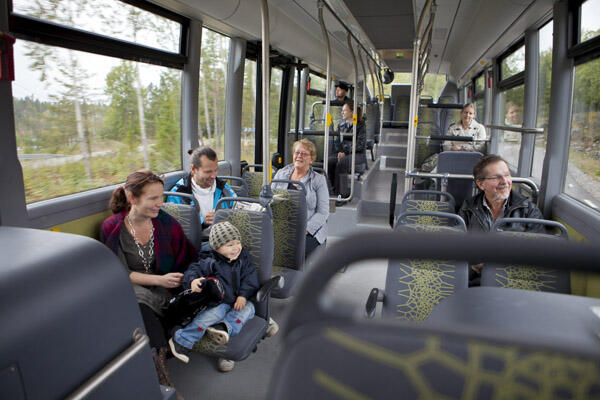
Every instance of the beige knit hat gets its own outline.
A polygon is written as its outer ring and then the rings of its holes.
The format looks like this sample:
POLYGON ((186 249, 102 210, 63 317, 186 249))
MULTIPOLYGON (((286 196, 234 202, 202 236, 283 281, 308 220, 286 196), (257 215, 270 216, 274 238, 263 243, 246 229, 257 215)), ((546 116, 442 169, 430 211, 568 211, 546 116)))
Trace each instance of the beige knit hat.
POLYGON ((229 222, 222 222, 213 225, 210 229, 209 240, 209 244, 212 249, 216 250, 226 243, 233 240, 241 240, 241 235, 238 229, 234 225, 229 222))

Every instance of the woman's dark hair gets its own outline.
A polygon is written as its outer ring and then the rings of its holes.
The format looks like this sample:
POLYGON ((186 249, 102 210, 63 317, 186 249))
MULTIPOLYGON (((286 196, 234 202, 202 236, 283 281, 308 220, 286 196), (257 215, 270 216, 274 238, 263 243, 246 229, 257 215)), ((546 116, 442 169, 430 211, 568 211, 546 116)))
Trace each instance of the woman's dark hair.
POLYGON ((502 157, 493 154, 489 154, 480 158, 479 160, 473 168, 473 175, 475 180, 479 180, 485 177, 485 168, 489 165, 501 161, 508 165, 508 163, 502 157))
POLYGON ((215 151, 209 147, 197 147, 199 148, 189 150, 188 153, 191 157, 190 158, 191 165, 196 169, 201 168, 201 157, 203 156, 207 157, 211 161, 217 161, 217 155, 215 151))
POLYGON ((129 209, 131 205, 129 203, 126 196, 126 192, 130 192, 135 197, 139 197, 142 195, 144 188, 147 184, 160 183, 164 186, 164 182, 162 178, 149 170, 140 170, 129 175, 124 185, 120 186, 114 190, 109 203, 112 212, 116 214, 129 209))
MULTIPOLYGON (((362 120, 363 119, 362 110, 360 106, 357 106, 357 122, 362 120)), ((352 101, 347 101, 345 104, 346 106, 347 104, 351 111, 353 111, 354 106, 354 102, 352 101)))

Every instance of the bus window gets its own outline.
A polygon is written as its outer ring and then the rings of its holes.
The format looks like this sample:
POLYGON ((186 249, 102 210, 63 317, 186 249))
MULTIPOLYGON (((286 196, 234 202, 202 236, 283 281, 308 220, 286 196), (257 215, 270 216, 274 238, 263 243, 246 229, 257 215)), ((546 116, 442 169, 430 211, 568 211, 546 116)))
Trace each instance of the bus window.
POLYGON ((255 145, 255 127, 256 105, 256 62, 251 60, 245 59, 243 91, 242 112, 241 156, 241 160, 245 160, 252 164, 254 163, 255 145))
POLYGON ((504 80, 521 72, 525 70, 525 49, 524 45, 523 45, 509 55, 503 58, 501 62, 501 74, 500 79, 504 80))
POLYGON ((281 90, 282 76, 283 74, 281 69, 277 68, 271 68, 270 98, 269 108, 270 128, 270 145, 269 147, 271 155, 277 151, 278 130, 279 118, 279 113, 281 90))
POLYGON ((550 102, 552 55, 553 26, 551 21, 539 29, 539 59, 538 82, 537 117, 537 122, 536 127, 545 129, 544 135, 536 135, 535 146, 533 161, 532 176, 541 181, 543 163, 545 154, 550 102))
POLYGON ((600 210, 600 85, 597 78, 600 73, 600 59, 596 58, 595 60, 576 66, 575 71, 571 127, 571 134, 567 175, 564 189, 566 193, 596 210, 600 210))
POLYGON ((203 27, 202 34, 202 47, 199 86, 200 94, 198 118, 199 130, 198 134, 199 140, 199 145, 212 147, 217 154, 219 159, 224 159, 225 106, 227 66, 230 38, 203 27))
MULTIPOLYGON (((305 128, 312 129, 324 129, 324 123, 319 119, 323 118, 324 109, 323 106, 315 106, 315 113, 314 117, 316 121, 311 120, 312 107, 313 103, 325 100, 326 98, 308 94, 307 93, 305 107, 305 128)), ((310 74, 310 89, 325 92, 326 80, 313 74, 310 74)), ((335 120, 337 117, 332 114, 335 120)))
POLYGON ((179 53, 181 26, 179 22, 154 14, 123 2, 111 0, 95 0, 91 2, 83 2, 79 0, 38 0, 34 2, 30 0, 13 0, 13 9, 16 13, 60 24, 68 27, 108 36, 126 41, 175 53, 179 53))
POLYGON ((27 203, 43 200, 122 182, 131 171, 148 167, 159 173, 180 169, 180 88, 181 74, 179 70, 76 51, 20 40, 15 45, 16 80, 13 85, 16 133, 19 158, 22 163, 27 203))
POLYGON ((579 33, 580 37, 580 42, 583 42, 593 38, 600 34, 600 22, 598 19, 598 15, 600 15, 600 0, 586 0, 581 4, 580 25, 579 24, 580 29, 579 33))
MULTIPOLYGON (((503 124, 509 126, 522 126, 523 118, 524 85, 520 85, 513 88, 501 92, 500 97, 500 102, 501 106, 500 115, 504 115, 504 120, 503 124)), ((516 168, 518 166, 519 154, 521 143, 521 134, 516 132, 504 131, 499 140, 499 153, 508 161, 511 166, 516 168)))

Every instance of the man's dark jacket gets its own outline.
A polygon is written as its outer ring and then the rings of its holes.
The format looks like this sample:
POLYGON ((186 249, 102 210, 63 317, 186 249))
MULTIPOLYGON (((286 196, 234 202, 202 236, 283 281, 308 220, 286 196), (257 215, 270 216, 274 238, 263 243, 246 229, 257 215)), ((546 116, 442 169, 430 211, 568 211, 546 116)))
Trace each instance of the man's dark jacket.
MULTIPOLYGON (((490 231, 493 221, 483 203, 484 191, 478 194, 465 200, 459 211, 459 215, 463 218, 469 231, 490 231)), ((512 190, 503 214, 498 218, 530 218, 543 219, 541 212, 533 202, 527 198, 512 190)), ((537 224, 529 224, 516 223, 507 225, 502 229, 506 230, 521 232, 545 232, 544 226, 537 224)))

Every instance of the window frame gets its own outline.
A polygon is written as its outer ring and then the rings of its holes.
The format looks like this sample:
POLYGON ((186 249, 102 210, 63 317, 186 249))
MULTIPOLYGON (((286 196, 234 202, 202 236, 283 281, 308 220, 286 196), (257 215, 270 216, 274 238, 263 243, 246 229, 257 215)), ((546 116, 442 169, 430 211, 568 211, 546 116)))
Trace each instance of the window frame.
POLYGON ((580 29, 581 21, 581 7, 585 0, 569 0, 569 22, 568 45, 567 56, 573 59, 575 66, 588 62, 600 57, 600 35, 588 40, 581 42, 580 29))
POLYGON ((138 44, 100 34, 94 33, 39 19, 13 12, 11 3, 10 8, 9 29, 17 38, 42 44, 95 54, 107 56, 182 70, 187 62, 188 54, 188 47, 187 42, 190 20, 185 17, 143 0, 126 0, 125 3, 150 12, 177 22, 181 25, 179 53, 175 53, 138 44))
POLYGON ((501 92, 523 84, 525 80, 525 69, 516 74, 511 76, 507 78, 502 78, 502 62, 514 53, 520 48, 525 46, 525 38, 521 37, 506 50, 497 57, 496 60, 498 71, 498 75, 496 79, 497 90, 501 92))

